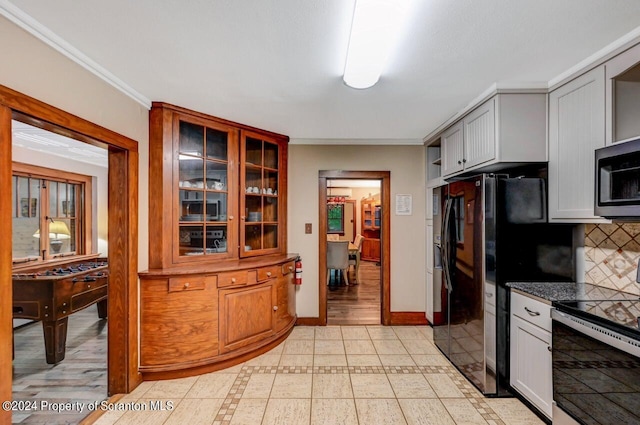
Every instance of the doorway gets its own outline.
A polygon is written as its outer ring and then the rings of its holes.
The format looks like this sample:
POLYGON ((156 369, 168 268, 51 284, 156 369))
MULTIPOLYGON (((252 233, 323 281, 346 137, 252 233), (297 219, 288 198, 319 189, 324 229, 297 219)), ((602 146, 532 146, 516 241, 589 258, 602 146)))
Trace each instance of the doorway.
MULTIPOLYGON (((108 254, 110 267, 108 293, 108 330, 107 379, 108 395, 129 392, 141 382, 137 369, 138 338, 137 327, 137 284, 138 164, 138 145, 135 141, 8 88, 0 86, 0 171, 0 186, 11 187, 12 177, 12 146, 11 121, 16 120, 63 135, 73 134, 81 142, 108 148, 108 254)), ((12 400, 12 346, 5 341, 12 341, 12 238, 0 238, 0 339, 5 342, 0 347, 0 399, 12 400)), ((0 200, 0 232, 6 235, 12 235, 11 204, 11 191, 3 191, 0 200)), ((0 415, 0 423, 10 423, 11 411, 2 411, 0 415)))
MULTIPOLYGON (((321 325, 334 324, 391 324, 390 299, 390 171, 319 171, 319 310, 320 314, 319 321, 321 325), (369 237, 377 242, 378 258, 373 254, 376 248, 368 251, 369 261, 360 261, 359 277, 363 284, 351 287, 338 287, 336 296, 327 284, 327 235, 332 232, 336 233, 329 222, 328 195, 333 182, 340 180, 344 187, 363 180, 376 181, 378 188, 378 217, 371 216, 372 220, 377 220, 378 228, 378 238, 369 237), (328 313, 329 303, 335 301, 343 304, 342 309, 357 306, 360 293, 370 301, 373 297, 376 304, 373 311, 365 307, 366 311, 360 318, 357 314, 341 319, 336 317, 330 318, 328 313)), ((361 208, 357 208, 354 221, 360 221, 359 230, 363 233, 362 226, 363 216, 361 208)), ((344 233, 337 238, 351 241, 350 236, 344 233)), ((332 311, 332 315, 339 314, 341 307, 337 306, 332 311)), ((364 197, 368 197, 369 192, 374 195, 373 190, 367 190, 364 197)), ((355 199, 355 205, 360 205, 360 199, 355 199)), ((354 277, 352 271, 349 276, 354 277)))
MULTIPOLYGON (((108 230, 108 152, 105 147, 95 146, 79 141, 70 134, 62 135, 12 119, 12 152, 13 168, 12 229, 14 273, 31 273, 38 269, 40 274, 55 273, 61 274, 84 268, 100 267, 106 271, 108 230), (43 231, 43 219, 49 230, 43 231)), ((64 330, 62 356, 57 346, 52 353, 52 334, 47 335, 47 329, 51 329, 42 313, 36 314, 29 306, 43 302, 45 297, 42 284, 52 284, 41 280, 20 281, 13 288, 13 345, 14 349, 13 370, 13 400, 29 399, 41 403, 52 398, 65 403, 82 402, 86 404, 107 399, 107 338, 106 301, 97 303, 88 300, 107 288, 100 289, 100 284, 88 283, 83 293, 72 295, 75 311, 63 320, 55 321, 64 330)), ((14 413, 14 422, 56 421, 56 412, 23 411, 14 413)), ((73 408, 67 412, 66 421, 79 423, 87 413, 73 408)), ((60 289, 65 285, 62 278, 55 283, 60 289)), ((90 279, 91 272, 74 280, 90 279)), ((65 298, 62 290, 56 297, 65 298)))

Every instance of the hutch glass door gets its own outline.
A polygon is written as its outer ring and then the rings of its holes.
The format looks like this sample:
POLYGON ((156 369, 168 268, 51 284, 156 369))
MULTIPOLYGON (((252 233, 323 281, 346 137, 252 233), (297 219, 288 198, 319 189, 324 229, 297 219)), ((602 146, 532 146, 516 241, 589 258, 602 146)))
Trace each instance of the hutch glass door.
POLYGON ((231 235, 228 221, 231 217, 229 209, 231 176, 229 156, 231 137, 229 131, 212 128, 208 125, 189 122, 178 119, 177 128, 179 132, 178 138, 178 184, 179 188, 178 205, 179 235, 179 256, 197 256, 208 255, 229 256, 232 251, 231 243, 227 243, 231 235))
POLYGON ((241 235, 241 253, 245 256, 267 253, 272 250, 277 252, 279 237, 278 220, 279 194, 279 144, 251 135, 248 131, 244 136, 242 150, 243 156, 241 178, 241 190, 245 192, 241 206, 243 224, 240 229, 241 235))

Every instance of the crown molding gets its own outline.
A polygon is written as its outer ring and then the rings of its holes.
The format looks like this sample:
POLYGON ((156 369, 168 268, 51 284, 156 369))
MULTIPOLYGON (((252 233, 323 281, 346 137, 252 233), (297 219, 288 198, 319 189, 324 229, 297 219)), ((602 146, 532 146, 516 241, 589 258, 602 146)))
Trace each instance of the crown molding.
POLYGON ((557 76, 551 79, 548 84, 549 92, 584 73, 602 64, 610 59, 640 42, 640 27, 638 27, 611 43, 557 76))
POLYGON ((452 116, 423 138, 423 145, 428 145, 447 128, 474 109, 497 94, 529 94, 533 93, 544 94, 548 93, 548 84, 545 82, 495 82, 474 99, 467 104, 464 108, 452 116))
POLYGON ((303 138, 295 138, 291 137, 288 145, 322 145, 326 146, 330 145, 334 146, 341 145, 360 145, 373 146, 377 145, 380 146, 423 146, 423 139, 343 139, 335 138, 337 139, 329 139, 325 138, 321 139, 303 138))
POLYGON ((41 41, 71 60, 146 108, 150 109, 151 105, 151 101, 143 95, 97 63, 29 15, 7 0, 0 0, 0 14, 41 41))

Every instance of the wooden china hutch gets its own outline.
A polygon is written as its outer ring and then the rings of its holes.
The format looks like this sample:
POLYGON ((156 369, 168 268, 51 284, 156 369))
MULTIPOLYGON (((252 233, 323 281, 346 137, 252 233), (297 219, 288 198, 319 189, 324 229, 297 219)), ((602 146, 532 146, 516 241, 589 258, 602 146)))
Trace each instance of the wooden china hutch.
POLYGON ((286 337, 295 323, 294 261, 297 255, 286 252, 287 162, 287 137, 167 104, 154 102, 150 114, 149 229, 149 270, 140 273, 141 312, 140 316, 140 369, 146 379, 161 379, 200 373, 239 363, 270 349, 286 337))

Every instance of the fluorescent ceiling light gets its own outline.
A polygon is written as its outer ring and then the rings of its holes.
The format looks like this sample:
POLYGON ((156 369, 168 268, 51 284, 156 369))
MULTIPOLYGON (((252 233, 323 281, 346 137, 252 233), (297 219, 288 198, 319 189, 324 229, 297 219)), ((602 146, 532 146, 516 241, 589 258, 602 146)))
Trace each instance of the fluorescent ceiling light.
POLYGON ((346 64, 343 79, 348 86, 359 89, 369 88, 377 83, 391 51, 396 44, 401 30, 404 25, 410 0, 356 0, 356 2, 349 43, 346 64))

